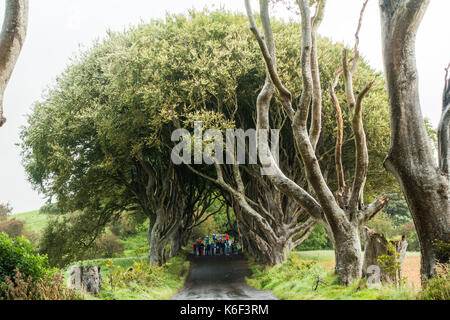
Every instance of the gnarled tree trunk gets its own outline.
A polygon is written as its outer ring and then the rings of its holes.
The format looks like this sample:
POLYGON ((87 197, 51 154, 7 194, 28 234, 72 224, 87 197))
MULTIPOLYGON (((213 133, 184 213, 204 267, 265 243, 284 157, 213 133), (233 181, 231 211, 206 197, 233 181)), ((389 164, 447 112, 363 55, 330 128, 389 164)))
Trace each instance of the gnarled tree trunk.
MULTIPOLYGON (((416 33, 430 0, 400 0, 396 1, 380 0, 380 4, 384 66, 389 99, 391 128, 391 147, 384 166, 393 173, 400 185, 412 215, 419 239, 421 250, 421 270, 422 284, 426 284, 427 280, 434 276, 436 262, 448 262, 448 254, 439 251, 438 247, 434 245, 433 241, 449 242, 450 226, 449 176, 438 167, 434 158, 424 123, 419 99, 418 78, 415 55, 415 43, 416 33)), ((445 163, 448 159, 441 159, 441 164, 445 163)))
MULTIPOLYGON (((362 100, 373 84, 369 83, 355 99, 352 80, 353 74, 357 69, 358 61, 358 35, 363 14, 367 1, 364 3, 356 35, 355 55, 351 66, 345 50, 341 73, 344 72, 346 94, 352 118, 352 130, 355 136, 355 172, 352 188, 346 188, 349 196, 341 197, 342 187, 336 196, 331 191, 319 164, 315 150, 320 123, 320 93, 321 89, 317 77, 319 73, 317 63, 316 34, 323 17, 326 0, 316 1, 316 11, 313 17, 310 13, 310 0, 297 0, 301 15, 302 30, 301 59, 302 93, 296 110, 294 110, 291 92, 286 88, 278 74, 274 40, 270 19, 267 0, 260 0, 260 15, 264 36, 260 32, 253 15, 249 0, 245 0, 251 30, 257 40, 267 67, 266 81, 257 99, 257 135, 271 128, 269 113, 273 96, 276 92, 290 120, 296 149, 301 157, 308 184, 308 192, 295 181, 287 177, 277 164, 267 142, 261 138, 258 145, 260 162, 272 169, 272 173, 269 177, 274 185, 286 195, 297 202, 313 218, 327 226, 327 231, 331 232, 335 248, 336 270, 341 284, 346 285, 361 277, 361 253, 359 233, 360 227, 384 207, 387 201, 383 197, 365 207, 363 203, 363 194, 368 168, 368 153, 362 119, 362 100), (312 103, 312 125, 308 133, 309 109, 312 103)), ((343 174, 338 169, 342 167, 340 159, 336 159, 339 180, 344 183, 343 174)), ((339 134, 337 145, 342 144, 339 134)))
POLYGON ((402 264, 406 255, 406 251, 408 244, 406 240, 394 241, 389 242, 382 233, 378 233, 366 227, 363 230, 366 240, 363 266, 363 276, 368 278, 369 274, 368 270, 370 266, 378 266, 380 269, 380 279, 382 282, 393 283, 397 284, 401 278, 401 270, 402 264), (381 268, 378 259, 381 256, 392 256, 392 252, 388 252, 389 244, 390 242, 393 246, 398 257, 392 257, 392 260, 399 264, 395 271, 395 275, 388 273, 385 269, 381 268))

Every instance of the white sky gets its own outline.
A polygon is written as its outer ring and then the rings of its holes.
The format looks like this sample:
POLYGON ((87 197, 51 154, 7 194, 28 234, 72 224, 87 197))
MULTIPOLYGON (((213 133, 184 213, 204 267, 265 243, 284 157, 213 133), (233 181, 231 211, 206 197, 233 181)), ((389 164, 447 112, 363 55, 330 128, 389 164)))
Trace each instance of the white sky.
MULTIPOLYGON (((222 6, 233 11, 244 12, 244 0, 166 0, 162 1, 142 0, 30 0, 29 25, 27 39, 6 92, 4 101, 5 115, 8 120, 4 127, 0 129, 0 203, 9 201, 14 208, 15 213, 38 209, 45 201, 31 188, 21 164, 20 151, 15 144, 19 142, 19 128, 26 123, 25 116, 30 112, 32 104, 41 97, 43 90, 52 83, 57 75, 63 71, 71 56, 78 52, 79 44, 89 46, 93 40, 104 35, 107 29, 120 30, 127 26, 158 17, 164 17, 166 12, 185 12, 191 8, 201 9, 207 6, 222 6)), ((449 0, 432 0, 418 34, 417 44, 417 60, 420 78, 420 92, 423 112, 436 126, 440 116, 444 69, 450 61, 450 30, 448 26, 449 0)), ((328 0, 325 18, 319 32, 337 41, 342 41, 349 45, 353 45, 353 36, 363 0, 328 0)), ((375 69, 382 70, 381 44, 378 5, 378 0, 369 0, 361 33, 360 51, 375 69)), ((286 11, 277 8, 275 14, 286 17, 286 11)), ((5 1, 0 2, 0 14, 3 16, 5 1)), ((257 1, 254 0, 253 8, 257 10, 257 1)))

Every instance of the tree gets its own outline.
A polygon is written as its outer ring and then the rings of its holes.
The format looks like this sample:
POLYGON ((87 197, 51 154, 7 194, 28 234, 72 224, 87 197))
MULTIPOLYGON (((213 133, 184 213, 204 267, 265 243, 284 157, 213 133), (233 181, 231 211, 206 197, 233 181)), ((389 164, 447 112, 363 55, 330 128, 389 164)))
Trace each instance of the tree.
POLYGON ((450 232, 450 213, 449 190, 448 153, 449 99, 448 82, 447 78, 443 102, 443 115, 438 129, 439 161, 440 167, 436 163, 427 134, 421 110, 418 87, 418 75, 415 56, 415 40, 417 31, 430 0, 400 0, 396 1, 380 0, 381 26, 384 65, 390 108, 391 136, 391 147, 385 161, 385 168, 393 173, 400 185, 411 212, 420 242, 421 254, 421 271, 422 285, 435 275, 435 266, 437 262, 448 262, 448 254, 443 254, 433 243, 434 239, 448 243, 450 232))
POLYGON ((4 204, 0 204, 0 220, 1 220, 11 214, 12 210, 12 208, 10 204, 8 203, 4 204))
POLYGON ((6 3, 5 17, 0 35, 0 127, 2 127, 6 121, 6 119, 3 114, 3 98, 5 90, 11 76, 24 42, 26 36, 28 21, 28 0, 7 0, 6 3))
MULTIPOLYGON (((212 176, 201 175, 219 185, 229 195, 224 195, 232 206, 238 222, 241 243, 243 247, 262 263, 276 264, 284 261, 291 250, 296 247, 309 235, 315 223, 294 199, 287 196, 268 178, 260 175, 260 164, 220 165, 215 163, 216 173, 212 176)), ((249 42, 247 50, 243 50, 239 57, 241 63, 236 67, 233 77, 248 79, 249 83, 241 82, 236 93, 236 102, 224 103, 218 95, 218 103, 206 104, 209 112, 214 112, 234 123, 233 128, 240 128, 244 130, 255 128, 257 124, 255 103, 252 97, 257 89, 257 81, 264 81, 264 73, 253 44, 249 42)), ((290 120, 277 99, 271 106, 273 112, 269 113, 271 128, 280 129, 280 169, 302 187, 306 187, 307 182, 301 159, 291 148, 295 144, 291 129, 286 125, 290 120)), ((299 91, 302 84, 296 73, 291 71, 296 69, 299 56, 296 44, 301 40, 296 32, 299 24, 274 21, 275 31, 274 36, 279 44, 278 50, 284 54, 280 57, 279 64, 284 71, 283 76, 299 91)), ((337 185, 333 158, 328 156, 335 148, 334 135, 335 137, 334 110, 330 97, 323 97, 324 104, 323 121, 323 137, 316 142, 317 153, 320 157, 319 161, 331 186, 337 185)), ((371 197, 380 192, 384 186, 392 182, 392 178, 384 174, 375 174, 375 172, 384 172, 381 163, 385 153, 376 154, 383 149, 388 138, 386 128, 383 123, 370 124, 369 135, 373 142, 370 146, 370 152, 379 162, 371 168, 370 173, 374 178, 370 190, 371 197), (381 148, 376 148, 377 143, 381 148)), ((333 44, 326 39, 318 38, 318 54, 321 58, 319 72, 322 77, 323 85, 328 85, 325 79, 333 79, 335 70, 341 63, 342 46, 333 44)), ((375 118, 386 119, 387 101, 383 100, 384 94, 383 90, 376 89, 376 94, 369 96, 370 113, 375 118), (381 116, 375 116, 379 111, 381 116)), ((343 130, 342 157, 346 160, 354 153, 352 130, 343 130)), ((371 77, 377 77, 361 62, 361 74, 354 77, 359 86, 371 77)), ((251 34, 240 32, 239 37, 251 42, 251 34)), ((353 163, 347 161, 343 165, 349 172, 353 171, 353 163)), ((196 72, 195 68, 182 64, 184 71, 196 72)), ((335 92, 341 99, 345 94, 341 87, 335 92)), ((195 41, 195 49, 208 52, 207 48, 197 49, 203 46, 195 41)), ((341 121, 350 126, 351 121, 346 117, 341 121)), ((234 41, 227 38, 227 44, 233 48, 234 41)), ((235 30, 231 29, 229 38, 234 37, 235 30)), ((241 25, 243 21, 239 20, 234 22, 236 26, 241 25)), ((207 63, 199 61, 192 65, 201 65, 207 63)), ((198 119, 200 114, 196 113, 192 120, 198 119)), ((207 77, 197 81, 209 81, 207 77)), ((246 158, 250 153, 246 148, 246 158)), ((221 67, 220 61, 216 63, 221 67)))
MULTIPOLYGON (((258 46, 248 28, 246 16, 220 12, 204 12, 167 17, 165 22, 157 20, 147 25, 140 25, 122 33, 109 33, 105 40, 96 44, 89 50, 73 61, 44 99, 36 104, 21 135, 25 169, 32 183, 49 198, 54 198, 63 212, 79 212, 79 218, 68 222, 67 233, 72 229, 83 233, 73 237, 74 245, 67 245, 68 250, 81 250, 93 242, 101 229, 125 211, 150 218, 149 242, 152 258, 156 265, 164 261, 169 243, 173 254, 182 245, 193 226, 218 209, 205 210, 213 198, 220 195, 239 217, 237 226, 249 245, 255 239, 265 237, 260 224, 276 228, 279 216, 286 222, 277 232, 281 245, 276 243, 276 255, 260 246, 252 245, 250 253, 274 262, 282 261, 286 245, 291 246, 306 230, 299 229, 309 217, 294 200, 282 193, 269 179, 260 176, 258 165, 241 165, 238 173, 232 165, 221 165, 224 181, 231 189, 212 183, 193 173, 184 165, 174 165, 171 160, 171 151, 175 144, 171 139, 172 130, 183 127, 189 128, 195 120, 203 120, 205 128, 256 128, 256 117, 254 95, 265 76, 264 66, 259 56, 258 46), (236 201, 242 194, 256 215, 250 216, 236 201)), ((367 98, 368 114, 378 119, 369 125, 367 135, 375 142, 369 146, 369 153, 381 160, 388 148, 387 123, 387 102, 382 91, 382 79, 361 61, 361 73, 353 77, 358 86, 376 76, 378 85, 367 98)), ((279 164, 303 185, 307 182, 300 159, 292 150, 294 140, 281 104, 275 100, 272 119, 282 130, 281 146, 282 158, 279 164)), ((333 159, 328 155, 334 151, 334 108, 327 96, 323 118, 325 137, 318 142, 317 149, 331 185, 337 185, 333 159)), ((281 48, 286 54, 279 61, 284 70, 295 70, 299 56, 296 44, 299 40, 298 24, 278 22, 276 26, 281 48)), ((335 70, 341 63, 342 45, 333 45, 328 39, 319 39, 322 62, 320 71, 324 79, 331 79, 335 70)), ((377 178, 366 195, 368 199, 372 198, 392 180, 375 165, 369 172, 377 178)), ((352 130, 344 130, 343 158, 350 157, 354 151, 352 130)), ((213 166, 198 164, 192 166, 202 174, 215 179, 218 170, 213 166)), ((344 162, 348 178, 352 177, 354 163, 344 162)), ((55 236, 59 228, 53 228, 47 240, 69 238, 55 236)), ((292 84, 299 89, 302 81, 292 73, 292 84)), ((346 93, 338 87, 335 92, 341 99, 346 93)), ((345 117, 343 122, 348 125, 351 120, 345 117)))
MULTIPOLYGON (((341 284, 348 285, 352 281, 361 277, 362 267, 361 247, 359 233, 362 226, 386 205, 384 196, 365 206, 363 202, 363 194, 369 163, 366 138, 362 118, 362 105, 363 99, 375 82, 370 82, 361 90, 356 99, 353 84, 353 75, 357 70, 359 58, 358 47, 358 35, 363 13, 367 0, 364 4, 356 34, 356 42, 353 59, 349 59, 347 50, 344 50, 342 68, 336 72, 336 78, 343 72, 347 102, 351 115, 352 130, 355 137, 356 161, 352 188, 346 186, 340 163, 340 156, 336 155, 336 165, 339 178, 339 187, 335 195, 327 184, 316 155, 316 145, 320 135, 322 106, 321 96, 320 75, 318 68, 317 47, 317 31, 323 18, 326 1, 315 1, 316 7, 315 15, 311 17, 309 0, 297 0, 301 15, 302 33, 300 62, 302 82, 302 93, 295 111, 292 102, 292 93, 288 90, 278 72, 273 34, 267 0, 260 0, 260 17, 264 35, 261 34, 254 18, 249 0, 245 2, 251 29, 258 43, 267 68, 267 75, 264 85, 257 98, 257 131, 269 129, 270 103, 276 90, 291 123, 296 149, 302 160, 308 183, 309 192, 285 175, 283 171, 278 167, 267 143, 263 141, 258 146, 263 149, 263 157, 267 159, 264 164, 275 168, 275 174, 270 177, 273 183, 287 195, 294 199, 315 219, 324 225, 332 239, 335 250, 336 270, 341 284), (308 119, 311 106, 311 123, 308 132, 308 119)), ((338 105, 333 97, 337 109, 338 105)), ((333 96, 333 87, 330 94, 333 96)))

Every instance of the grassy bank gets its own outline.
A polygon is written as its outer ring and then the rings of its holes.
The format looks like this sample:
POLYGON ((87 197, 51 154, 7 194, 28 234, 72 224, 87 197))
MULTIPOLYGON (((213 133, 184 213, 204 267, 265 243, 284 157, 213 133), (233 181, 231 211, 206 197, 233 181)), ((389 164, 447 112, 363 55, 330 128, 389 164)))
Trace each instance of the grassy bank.
POLYGON ((333 268, 329 266, 324 265, 323 262, 329 262, 333 260, 334 256, 333 252, 323 251, 294 252, 285 263, 272 267, 263 267, 251 262, 250 266, 253 273, 252 277, 247 279, 248 284, 262 290, 273 290, 273 292, 279 299, 294 300, 399 300, 416 299, 417 293, 414 289, 407 287, 397 289, 388 286, 384 286, 379 289, 367 287, 366 280, 357 281, 347 287, 339 285, 337 276, 333 272, 333 268), (318 277, 325 283, 320 282, 316 287, 318 277))
MULTIPOLYGON (((98 296, 86 295, 86 299, 117 300, 161 300, 170 299, 184 284, 189 268, 189 263, 186 259, 186 252, 182 251, 177 257, 171 258, 163 267, 149 267, 147 255, 149 249, 147 241, 147 231, 148 225, 144 224, 135 234, 120 237, 118 241, 123 244, 123 252, 110 258, 100 259, 85 260, 73 263, 75 265, 93 265, 101 267, 102 275, 102 286, 98 296)), ((37 210, 34 211, 16 214, 9 216, 8 219, 15 219, 23 221, 25 230, 35 232, 40 235, 44 230, 48 221, 55 216, 41 213, 37 210)), ((68 267, 63 272, 67 281, 70 276, 68 267)), ((105 233, 110 234, 109 229, 105 233)))
MULTIPOLYGON (((77 265, 93 265, 101 267, 102 277, 103 282, 98 296, 87 295, 87 299, 116 300, 165 300, 169 299, 183 286, 187 276, 189 268, 189 263, 186 259, 186 252, 181 252, 178 256, 168 260, 166 264, 160 267, 153 267, 148 264, 146 256, 105 259, 86 260, 75 263, 77 265)), ((69 268, 65 273, 67 280, 69 276, 69 268)))
POLYGON ((39 210, 34 210, 36 211, 32 211, 23 213, 14 214, 9 216, 8 220, 14 219, 19 220, 24 222, 25 224, 24 226, 25 230, 40 233, 44 230, 46 225, 48 221, 51 217, 51 215, 39 213, 39 210))

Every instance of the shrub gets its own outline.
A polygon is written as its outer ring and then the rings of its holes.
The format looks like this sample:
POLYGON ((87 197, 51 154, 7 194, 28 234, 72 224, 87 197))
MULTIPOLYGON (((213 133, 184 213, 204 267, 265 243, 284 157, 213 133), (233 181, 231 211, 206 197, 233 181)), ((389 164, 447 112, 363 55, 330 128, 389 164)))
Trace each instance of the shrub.
POLYGON ((30 276, 34 279, 41 279, 44 275, 48 273, 49 266, 48 261, 46 256, 43 256, 34 254, 32 245, 28 240, 23 237, 17 238, 12 238, 4 233, 0 233, 0 283, 5 281, 6 277, 14 277, 16 273, 15 270, 19 269, 22 274, 26 277, 30 276))
POLYGON ((331 242, 329 239, 323 226, 318 224, 318 225, 314 226, 313 230, 306 240, 301 243, 297 248, 297 250, 303 251, 304 250, 323 250, 332 249, 333 247, 331 242))
POLYGON ((24 227, 24 222, 19 220, 13 219, 11 219, 11 220, 0 223, 0 233, 3 232, 14 238, 20 237, 23 235, 24 227))
POLYGON ((164 279, 167 267, 165 266, 155 267, 157 266, 152 266, 147 262, 134 262, 132 267, 127 269, 120 266, 115 265, 113 261, 110 258, 106 266, 110 269, 110 271, 107 276, 107 282, 112 290, 118 287, 126 287, 131 282, 136 282, 145 285, 149 286, 156 287, 164 285, 164 279))
POLYGON ((119 237, 112 235, 107 235, 96 240, 94 246, 92 250, 95 258, 110 258, 123 253, 124 249, 124 244, 118 241, 119 237))
POLYGON ((44 214, 61 214, 63 213, 57 204, 53 203, 51 203, 43 206, 39 209, 39 213, 44 214))
POLYGON ((111 227, 110 228, 111 232, 115 235, 118 236, 128 236, 136 234, 138 232, 137 230, 136 221, 131 219, 126 219, 128 218, 123 216, 118 219, 118 220, 113 222, 111 227))
POLYGON ((83 299, 81 294, 74 290, 68 289, 65 287, 64 278, 62 274, 58 272, 56 273, 43 275, 42 279, 35 280, 30 276, 27 277, 16 268, 14 277, 6 276, 4 284, 0 286, 0 299, 2 295, 7 300, 79 300, 83 299))
POLYGON ((448 264, 438 264, 436 268, 436 274, 434 278, 429 280, 425 288, 422 292, 421 297, 424 300, 450 300, 450 284, 449 269, 448 264))

